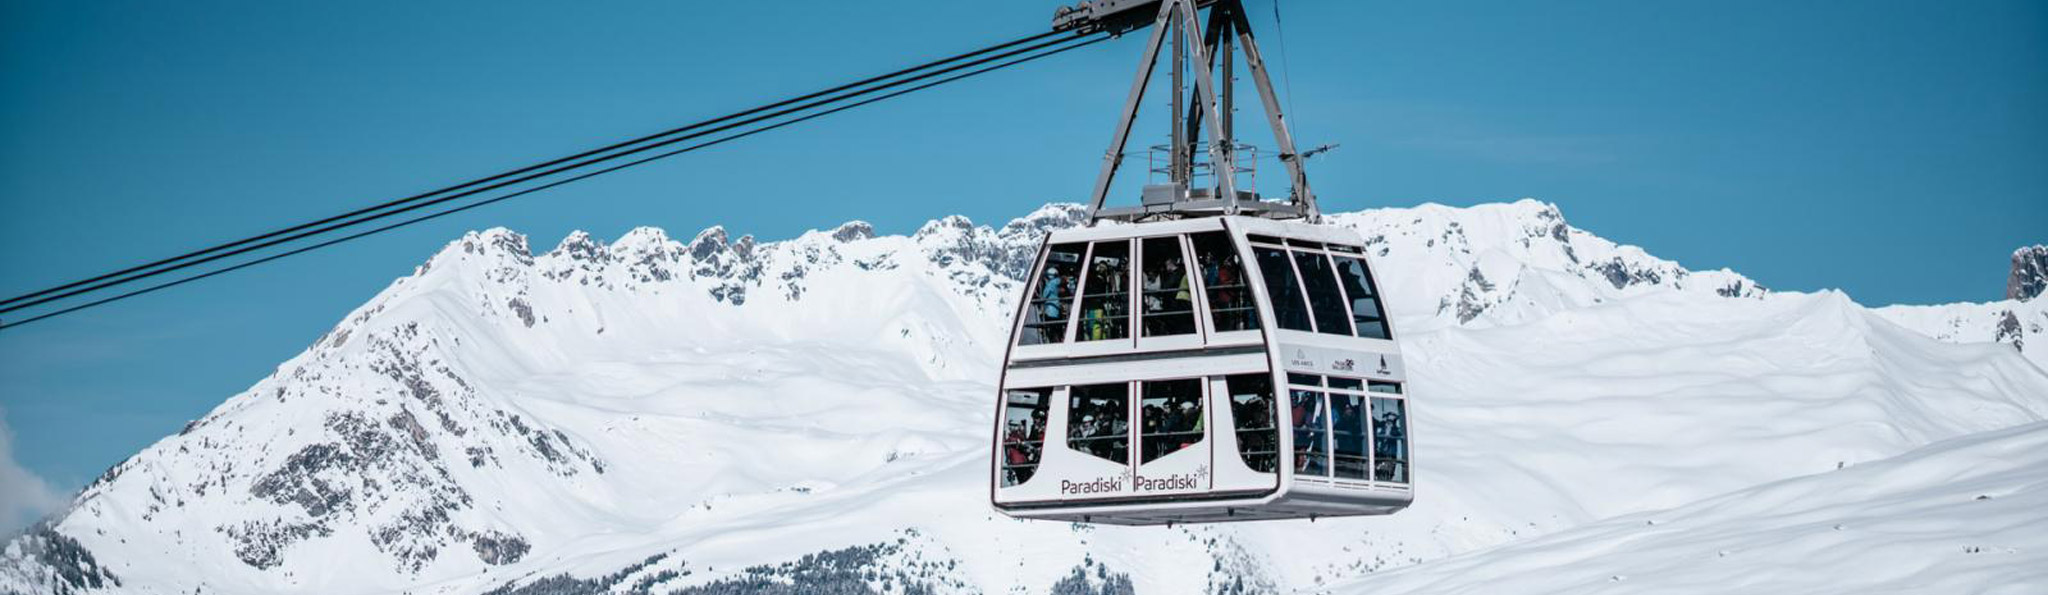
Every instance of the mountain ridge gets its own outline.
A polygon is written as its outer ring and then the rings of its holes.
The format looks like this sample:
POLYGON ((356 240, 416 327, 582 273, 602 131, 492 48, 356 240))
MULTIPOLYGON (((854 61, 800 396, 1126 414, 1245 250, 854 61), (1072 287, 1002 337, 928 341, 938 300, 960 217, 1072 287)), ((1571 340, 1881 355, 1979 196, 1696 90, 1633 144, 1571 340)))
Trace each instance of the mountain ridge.
MULTIPOLYGON (((1366 238, 1418 377, 1418 424, 1545 437, 1535 455, 1570 463, 1560 471, 1447 454, 1441 482, 1413 512, 1383 520, 1325 521, 1346 535, 1314 539, 1332 550, 1281 561, 1259 552, 1302 541, 1271 526, 1185 529, 1165 534, 1020 523, 994 517, 977 494, 991 393, 1016 294, 1043 232, 1079 224, 1081 207, 1054 203, 994 228, 956 216, 930 221, 911 235, 879 235, 859 221, 770 243, 711 226, 681 243, 659 228, 635 228, 608 244, 580 231, 536 255, 527 237, 499 227, 465 234, 379 293, 271 376, 111 470, 61 512, 0 552, 0 589, 183 591, 471 592, 619 575, 601 588, 702 588, 751 577, 790 577, 752 567, 817 554, 841 570, 881 572, 900 593, 915 582, 940 592, 1049 587, 1081 569, 1084 584, 1110 584, 1115 573, 1151 590, 1214 590, 1231 574, 1269 585, 1304 584, 1443 557, 1653 506, 1674 506, 1749 485, 1903 452, 1931 441, 2041 417, 2044 405, 2014 397, 2048 393, 2048 379, 2002 346, 1943 346, 1883 322, 1839 293, 1775 293, 1732 271, 1694 271, 1569 226, 1554 205, 1529 200, 1461 209, 1432 205, 1331 215, 1366 238), (1711 406, 1715 397, 1806 415, 1769 436, 1818 451, 1705 479, 1644 472, 1646 459, 1607 463, 1564 446, 1590 440, 1716 467, 1768 453, 1744 447, 1705 457, 1683 449, 1745 425, 1711 406), (1682 409, 1705 419, 1712 432, 1669 426, 1679 445, 1568 410, 1506 422, 1494 410, 1576 402, 1601 413, 1654 422, 1682 409), (1057 561, 1042 567, 1005 570, 1000 560, 1025 551, 1057 561), (1507 506, 1475 496, 1508 485, 1533 503, 1507 506), (1602 490, 1544 477, 1617 475, 1602 490), (775 538, 794 523, 773 513, 805 518, 805 540, 775 538), (1186 563, 1217 570, 1180 577, 1157 569, 1186 563), (975 535, 1010 535, 1010 546, 974 546, 975 535), (1141 551, 1190 540, 1200 546, 1178 553, 1141 551), (1615 362, 1680 369, 1653 375, 1615 362), (1724 319, 1658 319, 1701 311, 1724 319), (851 510, 877 510, 878 519, 846 518, 851 510), (1532 394, 1532 403, 1499 400, 1507 393, 1532 394)), ((1418 452, 1494 452, 1504 445, 1446 434, 1418 439, 1418 452)))

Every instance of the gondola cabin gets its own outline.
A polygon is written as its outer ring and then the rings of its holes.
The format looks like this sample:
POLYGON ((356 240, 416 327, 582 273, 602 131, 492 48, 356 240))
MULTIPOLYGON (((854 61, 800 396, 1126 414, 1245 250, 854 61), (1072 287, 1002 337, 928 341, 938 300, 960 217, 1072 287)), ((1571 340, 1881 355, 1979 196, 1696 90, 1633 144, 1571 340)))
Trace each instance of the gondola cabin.
POLYGON ((994 507, 1013 517, 1135 525, 1388 514, 1406 507, 1413 498, 1404 369, 1362 239, 1347 228, 1248 216, 1213 216, 1132 224, 1105 225, 1052 232, 1042 246, 1017 314, 999 391, 991 493, 994 507))

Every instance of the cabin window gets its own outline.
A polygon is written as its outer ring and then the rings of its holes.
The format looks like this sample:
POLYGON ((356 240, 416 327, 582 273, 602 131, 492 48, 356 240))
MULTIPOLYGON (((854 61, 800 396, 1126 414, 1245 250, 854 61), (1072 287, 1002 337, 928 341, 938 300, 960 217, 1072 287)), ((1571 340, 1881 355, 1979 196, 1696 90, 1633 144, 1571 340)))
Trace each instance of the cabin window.
POLYGON ((1339 478, 1369 479, 1367 454, 1369 430, 1366 418, 1367 410, 1366 397, 1333 393, 1329 395, 1331 404, 1333 457, 1334 475, 1339 478))
POLYGON ((1408 448, 1404 400, 1392 398, 1370 397, 1373 434, 1374 479, 1398 483, 1409 483, 1408 448))
POLYGON ((1073 386, 1070 390, 1070 406, 1068 414, 1068 447, 1078 452, 1123 464, 1128 464, 1128 385, 1123 383, 1102 385, 1073 386))
POLYGON ((1328 386, 1333 389, 1339 389, 1356 391, 1360 391, 1364 390, 1364 382, 1359 379, 1332 376, 1328 378, 1328 386))
POLYGON ((1293 255, 1306 289, 1307 295, 1319 332, 1347 336, 1352 334, 1351 324, 1347 321, 1341 292, 1328 257, 1320 252, 1295 251, 1293 255))
POLYGON ((1247 467, 1257 472, 1272 473, 1277 471, 1278 437, 1273 393, 1270 376, 1263 374, 1245 374, 1226 377, 1226 385, 1230 395, 1230 404, 1240 456, 1247 467))
POLYGON ((1142 290, 1140 295, 1142 335, 1148 337, 1193 334, 1196 330, 1193 295, 1188 266, 1178 237, 1164 237, 1143 240, 1142 290))
POLYGON ((1285 249, 1272 247, 1254 246, 1253 250, 1264 281, 1276 321, 1280 328, 1303 331, 1313 331, 1310 318, 1296 274, 1285 249))
POLYGON ((1084 276, 1086 280, 1082 296, 1076 341, 1096 341, 1129 338, 1129 298, 1130 246, 1127 240, 1095 242, 1084 276))
POLYGON ((1239 254, 1227 234, 1223 232, 1204 232, 1191 235, 1191 239, 1201 271, 1215 332, 1247 331, 1258 328, 1257 308, 1250 291, 1239 254))
POLYGON ((1024 324, 1019 337, 1019 345, 1060 343, 1064 341, 1082 262, 1085 243, 1069 243, 1054 245, 1048 250, 1046 263, 1027 304, 1024 324))
POLYGON ((1006 390, 1003 436, 1003 453, 1001 483, 1003 487, 1015 486, 1030 480, 1042 458, 1045 429, 1051 396, 1051 389, 1006 390))
POLYGON ((1369 338, 1391 339, 1383 304, 1378 295, 1367 264, 1361 257, 1336 257, 1336 265, 1340 280, 1350 305, 1353 322, 1357 336, 1369 338))
POLYGON ((1193 445, 1203 440, 1204 432, 1201 380, 1197 379, 1151 381, 1142 383, 1142 399, 1140 405, 1141 432, 1140 436, 1141 464, 1150 462, 1193 445))
POLYGON ((1379 381, 1369 381, 1368 386, 1369 392, 1394 394, 1399 394, 1403 393, 1401 384, 1397 382, 1379 381))
POLYGON ((1323 392, 1296 388, 1290 390, 1292 411, 1292 422, 1296 471, 1297 475, 1329 476, 1326 439, 1327 413, 1323 392))

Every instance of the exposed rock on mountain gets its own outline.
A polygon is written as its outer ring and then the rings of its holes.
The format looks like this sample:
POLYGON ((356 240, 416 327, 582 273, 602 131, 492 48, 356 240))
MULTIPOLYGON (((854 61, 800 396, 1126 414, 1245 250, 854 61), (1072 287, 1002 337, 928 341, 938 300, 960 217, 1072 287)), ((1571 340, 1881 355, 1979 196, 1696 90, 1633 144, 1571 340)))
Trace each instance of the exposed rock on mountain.
POLYGON ((2012 256, 2012 262, 2007 287, 2006 300, 2030 300, 2042 294, 2048 287, 2048 245, 2036 245, 2015 250, 2012 256))

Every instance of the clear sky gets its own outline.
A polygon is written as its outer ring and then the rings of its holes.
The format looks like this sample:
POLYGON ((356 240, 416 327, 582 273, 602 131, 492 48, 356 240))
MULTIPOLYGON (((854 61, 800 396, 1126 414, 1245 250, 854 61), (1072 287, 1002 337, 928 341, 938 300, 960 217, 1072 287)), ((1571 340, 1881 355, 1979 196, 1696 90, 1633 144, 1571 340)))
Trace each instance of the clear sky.
MULTIPOLYGON (((2011 249, 2048 240, 2048 3, 2034 1, 1426 2, 1284 0, 1280 35, 1269 0, 1248 0, 1304 144, 1342 143, 1310 171, 1327 210, 1537 198, 1559 204, 1572 224, 1698 269, 1730 267, 1779 290, 1841 288, 1866 305, 1999 299, 2011 249)), ((489 173, 1044 29, 1057 2, 167 2, 0 0, 0 292, 7 295, 489 173)), ((335 249, 0 334, 0 412, 14 436, 13 457, 67 491, 253 383, 463 230, 504 225, 527 233, 542 250, 575 228, 609 238, 638 225, 659 225, 684 238, 713 223, 774 240, 860 218, 896 234, 948 213, 996 223, 1048 201, 1084 198, 1135 61, 1138 39, 1128 37, 1060 57, 335 249)))

